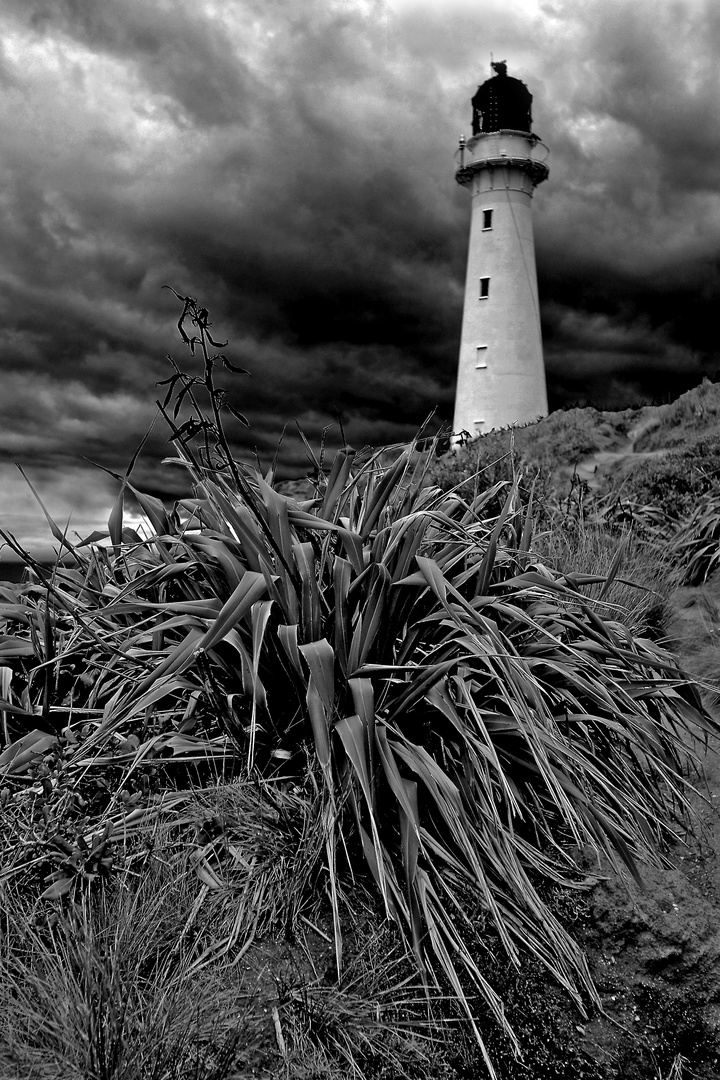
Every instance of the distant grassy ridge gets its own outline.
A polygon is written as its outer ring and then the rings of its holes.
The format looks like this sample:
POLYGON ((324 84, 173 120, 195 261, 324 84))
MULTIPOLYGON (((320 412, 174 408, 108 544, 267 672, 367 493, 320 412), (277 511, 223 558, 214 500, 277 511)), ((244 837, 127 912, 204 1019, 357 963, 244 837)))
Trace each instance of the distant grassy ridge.
POLYGON ((601 412, 591 407, 555 411, 536 423, 486 434, 452 454, 445 454, 431 472, 431 480, 446 491, 473 476, 475 487, 511 479, 514 470, 521 473, 527 490, 535 483, 541 505, 546 498, 563 499, 568 493, 568 477, 575 465, 598 453, 626 448, 629 434, 635 430, 642 432, 634 441, 634 452, 605 475, 600 494, 617 494, 640 502, 655 503, 672 513, 687 513, 700 496, 711 490, 720 478, 720 384, 705 381, 670 404, 601 412), (641 455, 652 452, 658 455, 654 460, 643 459, 641 455))

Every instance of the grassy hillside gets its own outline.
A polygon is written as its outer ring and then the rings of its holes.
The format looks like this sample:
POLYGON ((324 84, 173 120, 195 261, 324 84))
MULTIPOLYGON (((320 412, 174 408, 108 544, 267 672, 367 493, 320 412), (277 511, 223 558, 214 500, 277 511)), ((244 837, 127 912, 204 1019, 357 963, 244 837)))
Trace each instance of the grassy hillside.
POLYGON ((640 880, 648 866, 667 874, 678 837, 697 811, 693 779, 702 737, 716 739, 709 684, 680 664, 670 649, 667 604, 675 589, 707 587, 716 560, 716 488, 710 450, 716 421, 714 388, 706 384, 670 407, 611 414, 575 409, 519 431, 488 436, 454 456, 437 457, 438 443, 356 454, 349 446, 290 492, 231 454, 221 370, 234 369, 211 336, 207 312, 191 298, 178 297, 190 371, 174 363, 161 409, 194 495, 170 507, 136 489, 128 468, 105 534, 74 544, 53 523, 59 562, 47 569, 2 534, 26 568, 22 582, 0 584, 0 762, 2 933, 0 937, 0 1074, 4 1077, 213 1077, 497 1077, 632 1076, 636 1064, 676 1078, 691 1048, 693 1075, 716 1076, 709 1017, 695 1009, 692 1041, 629 1038, 600 1056, 588 1033, 607 1007, 594 965, 592 900, 606 879, 640 880), (126 527, 123 513, 130 497, 147 517, 142 532, 126 527))
POLYGON ((433 481, 446 488, 477 473, 482 483, 511 478, 513 466, 522 471, 526 485, 537 476, 545 491, 558 499, 567 495, 567 483, 577 468, 583 476, 583 464, 591 460, 598 473, 591 486, 599 492, 637 498, 654 496, 667 500, 672 492, 708 491, 720 472, 720 385, 706 381, 669 404, 642 407, 613 412, 600 412, 592 408, 561 410, 536 423, 483 436, 456 453, 445 455, 433 471, 433 481), (614 454, 623 458, 620 476, 614 454))

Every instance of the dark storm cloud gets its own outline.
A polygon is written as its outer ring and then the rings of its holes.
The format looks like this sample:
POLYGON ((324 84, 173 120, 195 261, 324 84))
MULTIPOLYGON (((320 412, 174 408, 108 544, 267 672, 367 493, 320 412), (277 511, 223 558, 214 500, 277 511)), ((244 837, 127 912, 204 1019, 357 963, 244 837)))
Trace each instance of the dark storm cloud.
POLYGON ((596 9, 597 19, 588 20, 587 47, 599 74, 577 103, 590 111, 613 118, 641 135, 643 148, 653 156, 649 164, 659 169, 660 194, 675 196, 685 192, 716 191, 720 180, 720 159, 716 150, 720 141, 720 72, 717 63, 720 46, 720 10, 715 3, 670 3, 657 5, 650 20, 645 5, 629 5, 615 0, 596 9))
POLYGON ((50 0, 26 3, 22 1, 14 7, 24 15, 33 29, 48 36, 63 34, 95 52, 110 56, 132 64, 150 92, 166 94, 175 117, 186 116, 190 121, 201 125, 226 124, 236 121, 238 104, 251 105, 257 86, 241 57, 234 50, 221 21, 208 19, 207 6, 169 3, 148 3, 144 0, 123 0, 122 5, 104 3, 100 0, 50 0))
POLYGON ((621 3, 616 0, 582 4, 546 3, 539 31, 535 104, 536 126, 552 149, 550 183, 536 195, 536 236, 550 396, 557 403, 590 398, 610 406, 680 392, 720 367, 713 317, 720 298, 717 257, 720 246, 720 79, 716 60, 720 51, 720 11, 711 3, 621 3), (563 308, 572 312, 586 327, 586 339, 580 347, 557 312, 563 308), (602 317, 617 333, 617 344, 603 343, 596 317, 602 317))
MULTIPOLYGON (((170 305, 156 295, 161 279, 204 297, 256 378, 242 387, 243 406, 253 414, 275 404, 275 431, 254 428, 251 437, 268 450, 279 436, 279 419, 335 408, 357 410, 368 422, 384 416, 389 437, 406 437, 434 400, 450 404, 454 357, 446 354, 445 341, 457 333, 461 252, 453 242, 457 207, 437 194, 441 183, 452 183, 448 161, 433 152, 442 117, 432 85, 421 85, 411 110, 401 77, 377 54, 383 43, 382 19, 350 9, 332 14, 311 3, 288 19, 284 9, 246 9, 225 36, 205 11, 191 16, 179 6, 161 7, 56 4, 32 7, 24 29, 36 48, 51 47, 85 90, 93 90, 94 64, 108 64, 135 116, 124 127, 102 112, 85 120, 105 152, 94 156, 75 128, 71 136, 83 160, 64 158, 52 171, 20 142, 9 226, 17 284, 16 329, 45 328, 32 354, 43 368, 52 347, 54 375, 79 369, 89 386, 133 384, 139 396, 159 371, 157 360, 143 368, 137 349, 163 354, 156 314, 166 312, 164 347, 171 339, 170 305), (133 145, 144 111, 174 162, 155 144, 147 155, 133 145), (247 56, 237 55, 253 17, 259 22, 247 56), (145 95, 141 108, 133 92, 139 78, 145 95)), ((6 348, 5 367, 29 366, 26 355, 6 348)))
MULTIPOLYGON (((155 383, 169 373, 165 352, 191 364, 173 329, 179 306, 164 283, 207 303, 231 357, 253 375, 228 379, 233 401, 252 420, 249 434, 233 427, 237 439, 268 463, 286 420, 285 462, 302 470, 303 452, 291 421, 296 417, 312 442, 339 411, 352 442, 406 440, 435 405, 445 421, 452 413, 469 215, 467 193, 454 185, 452 156, 460 130, 469 128, 469 98, 486 75, 490 49, 531 87, 536 129, 551 148, 551 178, 535 195, 535 227, 549 384, 556 404, 588 398, 614 405, 720 368, 707 317, 719 300, 720 206, 719 13, 713 3, 595 0, 381 5, 360 0, 190 1, 4 0, 0 79, 0 461, 22 460, 49 481, 54 462, 69 477, 85 457, 121 471, 153 419, 155 383)), ((162 425, 155 426, 137 473, 153 490, 181 488, 177 471, 159 473, 155 463, 170 450, 162 425)))

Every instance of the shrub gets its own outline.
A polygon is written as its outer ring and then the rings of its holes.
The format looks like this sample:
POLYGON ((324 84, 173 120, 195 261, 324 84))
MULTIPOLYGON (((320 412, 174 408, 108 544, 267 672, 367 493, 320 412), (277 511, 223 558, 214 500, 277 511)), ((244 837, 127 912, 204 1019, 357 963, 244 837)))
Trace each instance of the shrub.
POLYGON ((683 449, 673 450, 661 456, 636 462, 629 461, 629 469, 620 488, 623 496, 644 503, 651 504, 675 520, 686 518, 691 514, 705 494, 716 488, 720 474, 720 436, 714 435, 698 438, 683 449))
POLYGON ((574 408, 565 411, 559 410, 532 424, 487 433, 445 455, 430 468, 429 480, 445 492, 461 484, 466 485, 461 490, 465 493, 486 489, 499 482, 510 482, 520 473, 527 492, 534 483, 540 501, 553 490, 553 477, 560 465, 573 465, 601 448, 616 434, 614 428, 600 422, 600 414, 593 408, 574 408))

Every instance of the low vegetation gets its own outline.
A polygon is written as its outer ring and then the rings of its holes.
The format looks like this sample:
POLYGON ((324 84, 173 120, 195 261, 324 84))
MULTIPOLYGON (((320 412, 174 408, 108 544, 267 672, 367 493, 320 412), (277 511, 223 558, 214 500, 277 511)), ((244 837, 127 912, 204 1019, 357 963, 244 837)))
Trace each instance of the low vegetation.
POLYGON ((27 567, 21 583, 0 585, 0 802, 3 808, 0 1060, 4 1076, 41 1077, 423 1076, 500 1075, 529 1047, 510 1006, 508 971, 538 970, 586 1016, 600 1003, 584 954, 562 915, 563 898, 584 896, 601 861, 638 878, 640 863, 662 863, 690 808, 693 737, 717 734, 697 686, 652 634, 675 563, 694 580, 715 566, 718 514, 711 504, 673 541, 672 558, 648 557, 669 517, 647 513, 633 530, 607 499, 554 491, 549 465, 559 441, 570 455, 587 455, 606 435, 584 409, 551 417, 533 458, 531 437, 499 435, 453 459, 437 459, 438 441, 362 454, 343 446, 328 465, 313 459, 307 499, 282 493, 273 469, 266 475, 233 455, 225 423, 246 423, 216 380, 221 369, 236 370, 212 337, 207 312, 191 297, 181 297, 180 332, 198 370, 173 365, 161 411, 193 494, 170 507, 133 486, 134 459, 122 477, 106 533, 75 542, 48 519, 59 550, 54 567, 41 566, 6 532, 3 539, 27 567), (147 526, 128 527, 127 505, 140 506, 147 526))

